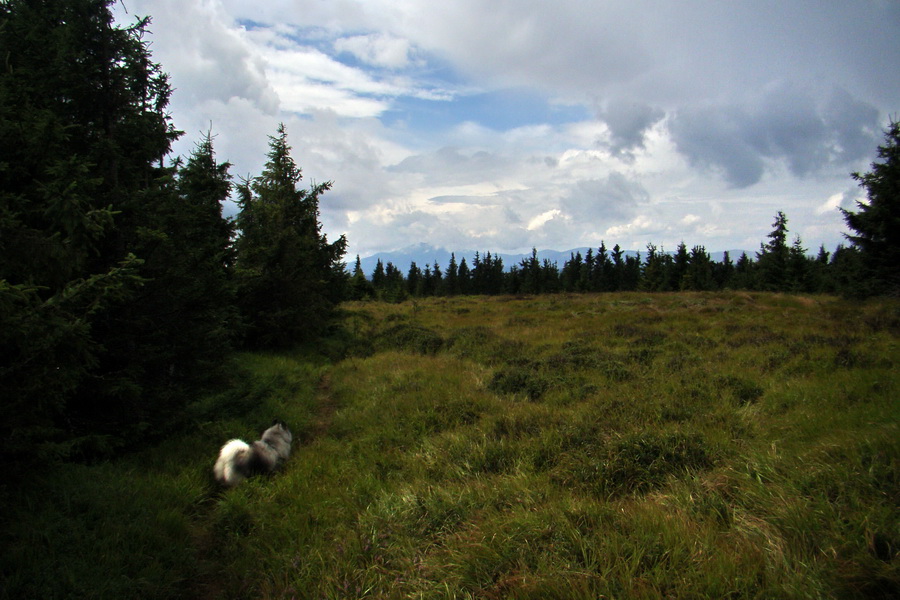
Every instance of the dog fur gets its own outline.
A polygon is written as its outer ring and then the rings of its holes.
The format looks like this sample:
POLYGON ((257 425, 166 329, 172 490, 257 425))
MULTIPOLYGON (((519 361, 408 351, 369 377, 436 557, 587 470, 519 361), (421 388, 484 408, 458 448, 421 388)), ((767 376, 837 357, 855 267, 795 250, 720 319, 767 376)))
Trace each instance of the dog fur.
POLYGON ((287 459, 290 453, 292 441, 292 434, 284 422, 277 421, 263 433, 261 439, 250 444, 238 439, 229 440, 221 449, 213 470, 216 481, 227 487, 234 487, 250 476, 257 474, 267 474, 273 472, 280 463, 287 459))

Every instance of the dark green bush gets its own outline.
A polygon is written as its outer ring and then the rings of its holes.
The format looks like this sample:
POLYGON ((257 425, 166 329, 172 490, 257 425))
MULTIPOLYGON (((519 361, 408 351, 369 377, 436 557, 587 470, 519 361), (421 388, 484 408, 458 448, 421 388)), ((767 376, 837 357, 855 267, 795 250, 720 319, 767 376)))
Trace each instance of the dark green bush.
POLYGON ((672 433, 662 436, 652 433, 633 434, 617 443, 602 469, 603 479, 601 486, 607 495, 631 492, 644 492, 661 486, 667 477, 705 469, 711 466, 712 462, 703 439, 698 436, 679 433, 672 433))
POLYGON ((415 324, 400 323, 378 334, 373 344, 377 350, 402 350, 419 354, 430 355, 436 354, 444 345, 444 340, 439 334, 427 328, 415 324))
POLYGON ((537 370, 524 366, 513 366, 499 371, 494 374, 488 386, 491 391, 503 394, 524 394, 529 400, 539 400, 550 387, 548 379, 537 370))

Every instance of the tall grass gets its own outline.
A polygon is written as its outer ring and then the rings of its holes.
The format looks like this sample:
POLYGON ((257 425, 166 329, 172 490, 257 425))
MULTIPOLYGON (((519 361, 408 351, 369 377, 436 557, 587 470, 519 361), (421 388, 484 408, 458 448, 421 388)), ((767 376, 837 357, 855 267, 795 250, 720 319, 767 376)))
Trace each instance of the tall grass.
POLYGON ((185 417, 191 431, 150 450, 103 465, 71 466, 42 475, 21 490, 6 490, 3 597, 440 598, 884 598, 900 596, 900 439, 898 423, 900 305, 886 301, 858 305, 831 298, 737 293, 652 295, 640 294, 432 299, 403 304, 349 303, 340 330, 316 352, 239 356, 230 389, 197 401, 185 417), (219 445, 231 436, 253 437, 275 417, 285 419, 296 433, 295 453, 282 471, 224 492, 211 485, 209 470, 219 445))

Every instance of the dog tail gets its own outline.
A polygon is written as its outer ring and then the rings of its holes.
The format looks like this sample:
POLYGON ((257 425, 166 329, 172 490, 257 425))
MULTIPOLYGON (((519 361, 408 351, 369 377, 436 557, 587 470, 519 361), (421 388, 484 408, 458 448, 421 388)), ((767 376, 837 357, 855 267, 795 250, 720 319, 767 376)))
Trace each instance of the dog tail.
POLYGON ((247 471, 246 467, 251 454, 251 449, 249 445, 243 441, 238 439, 232 439, 225 444, 221 449, 217 460, 214 467, 214 474, 217 481, 225 486, 232 487, 238 484, 245 479, 247 475, 247 471))

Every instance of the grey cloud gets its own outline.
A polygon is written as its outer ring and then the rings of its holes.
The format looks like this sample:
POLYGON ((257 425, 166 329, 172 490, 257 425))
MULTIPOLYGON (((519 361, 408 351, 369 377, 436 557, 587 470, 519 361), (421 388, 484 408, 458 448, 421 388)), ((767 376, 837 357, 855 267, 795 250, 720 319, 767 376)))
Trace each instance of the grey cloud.
POLYGON ((433 153, 416 155, 408 157, 396 165, 386 168, 390 172, 427 174, 429 184, 453 184, 470 183, 476 181, 490 181, 505 174, 511 167, 511 162, 505 157, 484 151, 478 151, 471 154, 465 154, 458 148, 450 146, 441 148, 433 153))
POLYGON ((669 130, 678 149, 695 166, 722 171, 725 178, 732 187, 743 188, 757 183, 762 177, 768 162, 783 162, 792 174, 801 178, 814 174, 829 166, 847 166, 874 149, 872 133, 879 126, 877 109, 842 92, 835 94, 827 106, 821 108, 812 96, 793 85, 783 84, 767 89, 755 103, 720 105, 686 109, 676 112, 669 121, 669 130))
POLYGON ((836 144, 836 151, 839 158, 846 162, 854 161, 870 156, 877 145, 879 133, 878 125, 879 121, 879 111, 873 106, 855 98, 844 89, 835 89, 824 111, 824 118, 827 125, 834 133, 836 144))
POLYGON ((614 172, 603 179, 586 180, 575 183, 560 203, 561 208, 565 214, 579 221, 598 223, 620 222, 631 218, 635 212, 636 207, 649 201, 649 194, 640 183, 631 180, 621 173, 614 172))
POLYGON ((748 141, 747 122, 746 116, 736 109, 726 107, 720 108, 690 109, 678 112, 670 121, 669 126, 670 133, 679 151, 686 156, 694 167, 718 169, 722 171, 726 180, 734 187, 746 187, 759 181, 763 173, 763 163, 761 158, 748 141))
POLYGON ((606 123, 610 133, 609 149, 615 155, 626 159, 633 159, 634 151, 643 148, 646 131, 666 116, 663 110, 640 102, 612 101, 602 110, 598 112, 598 117, 606 123))

